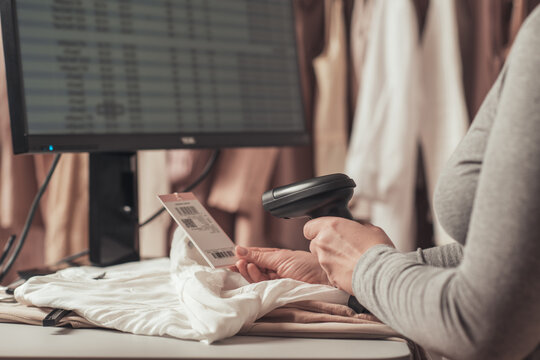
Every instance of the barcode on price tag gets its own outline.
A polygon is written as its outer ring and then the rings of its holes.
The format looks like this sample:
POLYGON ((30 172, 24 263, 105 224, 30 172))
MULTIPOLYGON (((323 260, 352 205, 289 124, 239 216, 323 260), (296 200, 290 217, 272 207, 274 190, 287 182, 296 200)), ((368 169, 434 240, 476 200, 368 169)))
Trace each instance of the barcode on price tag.
POLYGON ((225 251, 211 251, 210 253, 213 257, 217 259, 218 258, 234 257, 235 255, 233 251, 227 250, 225 251))
POLYGON ((185 215, 189 216, 190 215, 194 215, 199 214, 197 210, 194 206, 184 206, 182 207, 176 207, 175 210, 181 215, 185 215))
POLYGON ((178 225, 184 229, 188 237, 211 267, 215 268, 233 265, 236 261, 236 257, 234 251, 234 244, 208 212, 192 193, 174 193, 176 194, 158 195, 159 199, 178 225))
POLYGON ((181 219, 182 222, 186 227, 191 228, 196 228, 197 226, 193 220, 191 219, 181 219))

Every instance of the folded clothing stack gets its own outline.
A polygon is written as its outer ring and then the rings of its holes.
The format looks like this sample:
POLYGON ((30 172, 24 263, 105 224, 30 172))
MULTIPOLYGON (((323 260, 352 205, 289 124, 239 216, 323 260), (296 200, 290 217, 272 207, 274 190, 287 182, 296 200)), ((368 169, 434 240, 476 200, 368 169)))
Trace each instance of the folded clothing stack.
POLYGON ((347 304, 348 294, 330 286, 309 284, 289 279, 282 279, 250 284, 239 274, 225 269, 214 270, 197 262, 192 249, 188 245, 183 232, 179 229, 174 236, 170 259, 166 258, 123 264, 105 268, 89 267, 68 268, 51 275, 34 277, 16 289, 15 298, 19 304, 45 308, 58 308, 72 311, 93 325, 139 334, 152 335, 166 335, 179 338, 199 340, 210 343, 236 334, 243 328, 274 309, 287 304, 308 300, 322 301, 332 304, 347 304))

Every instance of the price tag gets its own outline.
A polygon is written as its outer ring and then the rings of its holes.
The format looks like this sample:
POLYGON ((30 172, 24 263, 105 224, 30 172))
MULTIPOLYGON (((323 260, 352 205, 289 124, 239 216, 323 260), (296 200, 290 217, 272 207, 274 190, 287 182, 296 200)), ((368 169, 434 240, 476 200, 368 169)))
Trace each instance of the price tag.
POLYGON ((192 193, 173 193, 175 194, 161 195, 158 196, 163 205, 179 226, 183 228, 192 243, 211 267, 216 268, 234 265, 237 260, 234 251, 235 244, 232 241, 203 206, 192 193))

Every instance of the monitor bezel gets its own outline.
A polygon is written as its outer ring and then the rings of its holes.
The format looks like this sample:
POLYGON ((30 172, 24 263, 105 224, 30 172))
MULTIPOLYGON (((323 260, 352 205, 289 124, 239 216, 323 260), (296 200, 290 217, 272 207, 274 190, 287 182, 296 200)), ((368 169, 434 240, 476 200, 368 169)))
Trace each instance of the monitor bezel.
MULTIPOLYGON (((159 149, 196 148, 254 147, 277 146, 299 146, 308 145, 311 140, 311 136, 306 116, 304 100, 305 90, 302 85, 301 72, 299 61, 297 61, 301 107, 304 129, 300 131, 255 132, 199 133, 150 133, 112 134, 35 135, 28 134, 26 106, 24 92, 24 82, 18 23, 16 0, 0 0, 0 16, 2 31, 6 76, 8 93, 9 110, 12 133, 13 148, 14 154, 27 153, 74 152, 118 152, 159 149)), ((294 35, 296 56, 298 59, 298 38, 294 35)), ((294 15, 294 7, 291 0, 291 7, 294 15)))

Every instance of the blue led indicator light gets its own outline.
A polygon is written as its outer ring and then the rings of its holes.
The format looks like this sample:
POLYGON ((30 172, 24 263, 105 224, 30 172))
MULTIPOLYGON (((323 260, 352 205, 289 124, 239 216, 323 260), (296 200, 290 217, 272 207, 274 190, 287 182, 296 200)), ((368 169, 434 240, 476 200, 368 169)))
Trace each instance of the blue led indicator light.
POLYGON ((53 151, 54 149, 52 145, 49 145, 49 151, 53 151))

